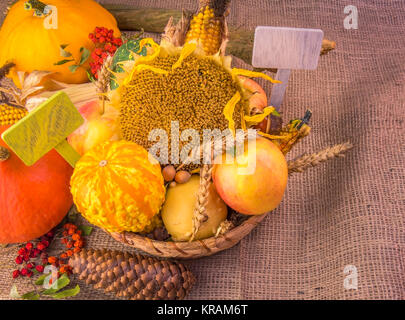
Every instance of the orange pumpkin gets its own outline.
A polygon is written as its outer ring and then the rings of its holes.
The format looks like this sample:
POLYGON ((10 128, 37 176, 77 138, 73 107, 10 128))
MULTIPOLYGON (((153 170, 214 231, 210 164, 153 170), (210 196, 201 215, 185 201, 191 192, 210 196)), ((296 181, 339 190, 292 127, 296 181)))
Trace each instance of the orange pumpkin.
MULTIPOLYGON (((10 157, 4 161, 0 161, 0 243, 18 243, 28 241, 37 238, 49 231, 59 223, 60 223, 69 210, 73 203, 71 195, 69 191, 69 182, 73 169, 56 151, 52 150, 31 167, 27 167, 12 151, 9 151, 10 157)), ((0 126, 0 136, 6 129, 10 126, 0 126)), ((0 138, 0 146, 7 148, 6 144, 0 138)))
POLYGON ((79 63, 82 55, 81 48, 94 49, 94 44, 88 37, 89 33, 93 32, 96 27, 105 27, 113 30, 115 36, 121 36, 115 19, 107 10, 93 0, 40 0, 44 2, 36 0, 18 0, 11 8, 0 30, 0 66, 7 62, 14 62, 17 66, 9 73, 16 85, 21 86, 16 71, 31 72, 35 70, 55 72, 50 78, 67 83, 83 83, 89 81, 86 71, 88 67, 88 61, 74 72, 70 71, 68 67, 79 63), (35 13, 35 8, 27 10, 30 5, 34 7, 38 6, 43 9, 43 5, 53 6, 57 9, 41 16, 35 13), (62 57, 60 48, 61 45, 68 45, 65 50, 71 53, 72 57, 62 57), (76 61, 60 65, 54 64, 65 59, 76 61), (57 25, 52 23, 57 19, 57 25))
POLYGON ((165 187, 160 165, 156 160, 150 157, 146 149, 134 143, 125 141, 108 141, 94 147, 81 158, 76 165, 71 181, 71 190, 76 207, 88 221, 110 232, 120 232, 125 231, 140 232, 153 229, 158 214, 165 198, 165 187))

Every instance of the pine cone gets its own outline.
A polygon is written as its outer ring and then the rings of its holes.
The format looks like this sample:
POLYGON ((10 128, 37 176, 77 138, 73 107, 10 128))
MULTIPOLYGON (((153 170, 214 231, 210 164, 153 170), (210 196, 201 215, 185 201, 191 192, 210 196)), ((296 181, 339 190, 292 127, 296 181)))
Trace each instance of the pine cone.
POLYGON ((92 285, 96 289, 103 288, 106 293, 113 292, 119 297, 134 300, 178 300, 183 299, 190 290, 195 281, 195 276, 182 264, 177 262, 162 260, 131 253, 106 250, 83 249, 81 252, 76 254, 70 258, 69 265, 73 268, 73 272, 79 275, 79 280, 85 280, 87 285, 92 285))

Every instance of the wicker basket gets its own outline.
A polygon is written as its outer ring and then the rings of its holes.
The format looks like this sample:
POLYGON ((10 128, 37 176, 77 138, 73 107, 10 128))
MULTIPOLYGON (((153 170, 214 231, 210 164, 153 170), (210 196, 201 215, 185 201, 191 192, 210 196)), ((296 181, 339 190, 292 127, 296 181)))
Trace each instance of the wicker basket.
POLYGON ((232 247, 237 244, 247 235, 251 232, 251 230, 265 218, 267 214, 257 216, 253 216, 246 220, 240 225, 230 230, 226 234, 215 237, 211 237, 207 239, 188 242, 160 241, 152 240, 148 238, 131 232, 117 233, 112 233, 111 236, 116 240, 130 246, 155 256, 167 258, 186 259, 191 259, 209 256, 232 247))
MULTIPOLYGON (((245 220, 239 225, 233 227, 223 233, 218 233, 217 236, 208 238, 203 240, 196 240, 188 242, 161 241, 153 240, 145 236, 130 232, 116 233, 110 233, 115 240, 155 256, 167 258, 186 259, 191 259, 209 256, 232 247, 240 242, 246 236, 268 215, 263 213, 262 215, 252 216, 245 220)), ((314 166, 333 158, 343 156, 343 154, 353 146, 349 143, 344 143, 321 151, 310 155, 305 155, 292 161, 288 161, 288 166, 289 174, 297 172, 302 172, 306 169, 314 166)), ((204 210, 210 184, 212 183, 212 166, 208 165, 204 165, 201 169, 200 180, 200 189, 197 197, 197 201, 193 219, 194 236, 205 219, 204 210)))

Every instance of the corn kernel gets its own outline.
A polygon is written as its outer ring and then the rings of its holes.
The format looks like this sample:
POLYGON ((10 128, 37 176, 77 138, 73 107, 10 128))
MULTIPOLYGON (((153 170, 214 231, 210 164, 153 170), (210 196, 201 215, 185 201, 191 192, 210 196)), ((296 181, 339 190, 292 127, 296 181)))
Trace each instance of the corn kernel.
POLYGON ((6 105, 7 104, 3 104, 1 105, 0 106, 0 125, 11 125, 22 119, 28 113, 27 110, 20 108, 15 107, 6 105))

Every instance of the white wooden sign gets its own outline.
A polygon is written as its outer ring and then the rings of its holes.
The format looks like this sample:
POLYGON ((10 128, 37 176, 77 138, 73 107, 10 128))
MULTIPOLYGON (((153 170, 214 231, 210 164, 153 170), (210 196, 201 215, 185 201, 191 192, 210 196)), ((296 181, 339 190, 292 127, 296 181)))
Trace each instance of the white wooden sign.
POLYGON ((282 84, 275 84, 272 90, 270 105, 279 109, 283 100, 291 69, 300 69, 313 70, 317 67, 324 35, 322 30, 318 29, 289 28, 279 27, 260 26, 256 28, 253 52, 252 65, 257 68, 263 68, 267 69, 274 68, 278 69, 276 79, 282 81, 282 84))

